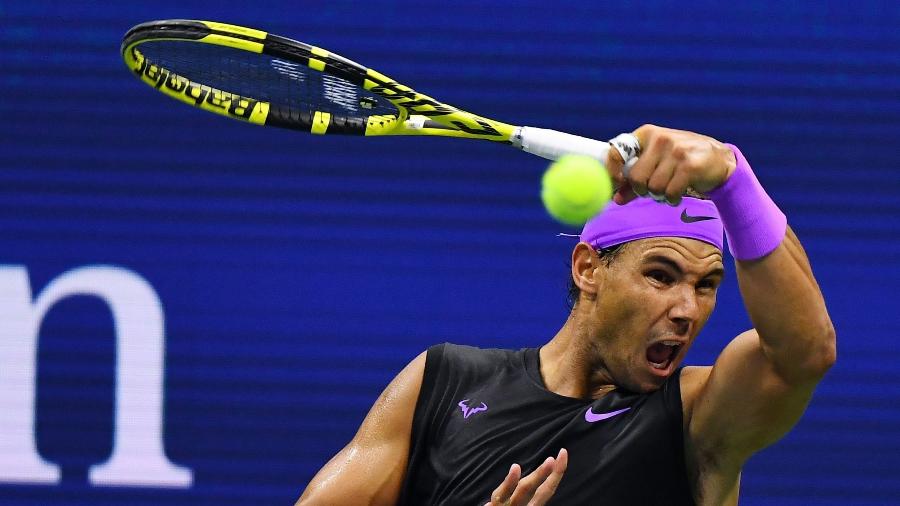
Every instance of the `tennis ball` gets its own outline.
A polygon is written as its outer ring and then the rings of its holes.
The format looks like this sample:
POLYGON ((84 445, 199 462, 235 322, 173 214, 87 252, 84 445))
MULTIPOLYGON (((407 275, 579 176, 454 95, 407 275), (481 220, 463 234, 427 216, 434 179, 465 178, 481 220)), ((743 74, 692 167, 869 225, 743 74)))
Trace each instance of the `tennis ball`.
POLYGON ((549 166, 542 178, 541 198, 548 213, 559 222, 578 228, 601 211, 613 195, 613 184, 604 166, 594 158, 586 155, 568 154, 559 158, 549 166))

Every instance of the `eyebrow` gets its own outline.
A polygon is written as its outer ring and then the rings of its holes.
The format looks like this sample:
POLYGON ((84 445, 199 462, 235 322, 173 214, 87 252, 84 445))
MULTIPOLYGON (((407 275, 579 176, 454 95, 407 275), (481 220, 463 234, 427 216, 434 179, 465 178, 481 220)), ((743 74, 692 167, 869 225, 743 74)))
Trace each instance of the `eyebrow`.
MULTIPOLYGON (((645 263, 654 262, 662 263, 673 270, 681 276, 684 272, 680 265, 668 257, 661 255, 653 255, 646 258, 645 263)), ((724 277, 725 272, 723 268, 718 267, 703 275, 704 278, 712 276, 724 277)))

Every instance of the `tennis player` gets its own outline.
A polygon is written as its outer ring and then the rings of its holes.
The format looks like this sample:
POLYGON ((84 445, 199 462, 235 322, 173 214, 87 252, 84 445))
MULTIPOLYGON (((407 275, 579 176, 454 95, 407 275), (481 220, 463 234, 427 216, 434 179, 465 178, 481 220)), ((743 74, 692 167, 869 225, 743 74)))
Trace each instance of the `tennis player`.
POLYGON ((795 425, 809 402, 816 385, 836 359, 835 333, 807 258, 799 242, 737 148, 694 133, 646 125, 633 132, 645 150, 626 175, 616 153, 608 164, 619 187, 613 204, 586 225, 571 256, 573 309, 557 334, 539 349, 489 350, 446 344, 431 347, 402 370, 377 400, 353 440, 319 471, 298 501, 298 505, 424 504, 461 505, 729 505, 737 503, 742 466, 751 455, 776 441, 795 425), (712 367, 681 367, 683 359, 714 308, 717 289, 723 277, 723 230, 734 258, 742 297, 754 327, 727 344, 712 367), (690 188, 710 198, 682 197, 690 188))

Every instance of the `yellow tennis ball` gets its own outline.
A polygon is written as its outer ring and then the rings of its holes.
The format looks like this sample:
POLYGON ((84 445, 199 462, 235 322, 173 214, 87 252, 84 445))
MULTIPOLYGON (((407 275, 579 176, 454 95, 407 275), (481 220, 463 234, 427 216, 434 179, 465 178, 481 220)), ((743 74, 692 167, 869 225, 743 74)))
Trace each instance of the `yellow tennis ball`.
POLYGON ((613 195, 613 184, 604 166, 595 158, 584 155, 568 154, 559 158, 549 166, 542 178, 541 198, 548 213, 559 222, 578 228, 601 211, 613 195))

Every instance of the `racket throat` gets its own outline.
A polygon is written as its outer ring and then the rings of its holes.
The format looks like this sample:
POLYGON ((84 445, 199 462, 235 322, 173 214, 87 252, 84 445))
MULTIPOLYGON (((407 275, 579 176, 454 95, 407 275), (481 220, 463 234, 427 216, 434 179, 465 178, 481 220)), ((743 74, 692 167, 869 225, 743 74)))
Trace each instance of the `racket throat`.
POLYGON ((406 127, 413 129, 421 129, 425 128, 434 129, 455 130, 454 128, 433 120, 426 118, 428 117, 417 115, 412 115, 406 122, 406 127))

